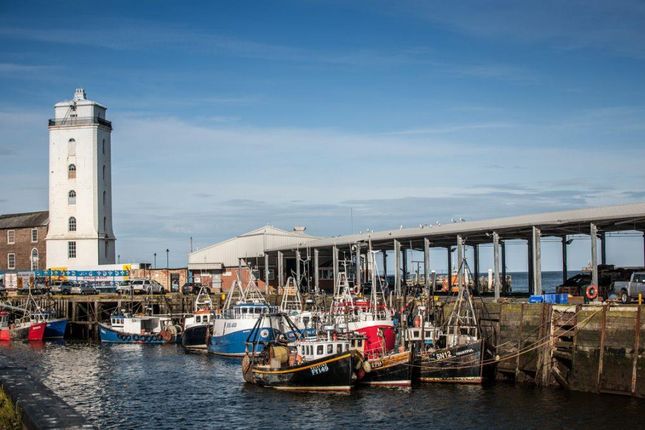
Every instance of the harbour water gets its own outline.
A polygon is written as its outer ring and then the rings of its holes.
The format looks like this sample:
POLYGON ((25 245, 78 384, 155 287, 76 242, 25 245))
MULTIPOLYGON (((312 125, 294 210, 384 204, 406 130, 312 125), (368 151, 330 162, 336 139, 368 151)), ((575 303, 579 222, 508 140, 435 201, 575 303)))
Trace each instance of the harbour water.
POLYGON ((149 428, 153 429, 274 428, 326 429, 330 428, 401 429, 405 428, 516 429, 582 428, 589 429, 616 428, 637 428, 642 416, 643 400, 618 396, 570 392, 558 389, 497 383, 491 386, 466 386, 428 385, 405 391, 384 389, 361 388, 349 395, 283 393, 243 384, 239 361, 222 359, 210 356, 187 354, 178 346, 108 345, 68 342, 33 345, 18 343, 0 346, 0 354, 9 355, 25 366, 55 392, 101 429, 149 428))

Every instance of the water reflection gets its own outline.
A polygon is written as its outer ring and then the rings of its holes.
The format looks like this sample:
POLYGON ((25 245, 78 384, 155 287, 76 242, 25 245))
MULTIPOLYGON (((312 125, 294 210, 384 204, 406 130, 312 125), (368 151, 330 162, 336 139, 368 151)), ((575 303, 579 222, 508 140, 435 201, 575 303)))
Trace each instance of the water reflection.
POLYGON ((385 428, 460 428, 469 429, 490 428, 513 429, 636 427, 645 401, 613 396, 566 392, 561 390, 499 384, 492 387, 435 385, 416 388, 412 390, 360 389, 348 395, 312 394, 273 391, 243 384, 239 362, 203 355, 186 354, 177 346, 121 345, 108 346, 73 342, 35 345, 26 343, 0 344, 0 353, 9 355, 28 367, 51 388, 100 428, 260 428, 281 428, 320 429, 344 427, 385 428))

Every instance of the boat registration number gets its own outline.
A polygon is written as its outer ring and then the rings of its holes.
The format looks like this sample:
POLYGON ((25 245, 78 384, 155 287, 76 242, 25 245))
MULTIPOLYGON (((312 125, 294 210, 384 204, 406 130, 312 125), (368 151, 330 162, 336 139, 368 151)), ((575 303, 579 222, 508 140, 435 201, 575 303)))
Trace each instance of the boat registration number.
POLYGON ((453 357, 451 351, 445 351, 443 352, 437 352, 435 355, 435 359, 440 360, 442 360, 453 357))
POLYGON ((324 365, 320 365, 312 367, 311 370, 312 375, 316 376, 317 375, 325 373, 329 371, 327 364, 322 364, 324 365))

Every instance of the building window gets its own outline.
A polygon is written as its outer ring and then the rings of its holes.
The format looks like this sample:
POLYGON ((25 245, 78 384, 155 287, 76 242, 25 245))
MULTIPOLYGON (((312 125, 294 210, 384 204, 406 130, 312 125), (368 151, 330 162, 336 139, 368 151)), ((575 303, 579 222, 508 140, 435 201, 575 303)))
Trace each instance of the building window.
POLYGON ((39 254, 37 249, 35 248, 33 248, 31 252, 31 270, 38 270, 39 260, 39 254))
POLYGON ((68 156, 75 156, 76 154, 76 143, 75 139, 71 138, 68 142, 68 156))
POLYGON ((106 203, 106 191, 103 191, 103 206, 105 209, 106 203))
POLYGON ((68 167, 68 179, 75 179, 76 177, 76 168, 75 164, 70 164, 68 167))
POLYGON ((8 270, 14 270, 16 262, 15 253, 9 253, 7 256, 7 266, 8 270))
POLYGON ((109 244, 108 240, 105 240, 104 243, 104 254, 107 259, 108 253, 109 244))
POLYGON ((71 258, 76 258, 76 242, 74 241, 69 241, 68 244, 68 258, 73 259, 71 258))
POLYGON ((106 233, 107 233, 107 219, 105 216, 103 219, 103 232, 106 233))
POLYGON ((75 205, 76 203, 76 194, 74 190, 70 190, 68 194, 68 204, 71 205, 75 205))
POLYGON ((68 231, 72 232, 76 231, 77 225, 76 218, 74 217, 70 217, 68 221, 68 231))
POLYGON ((105 139, 103 139, 102 142, 102 154, 105 154, 105 139))
POLYGON ((103 165, 102 170, 102 176, 104 182, 106 178, 106 167, 107 166, 103 165))
POLYGON ((32 228, 31 231, 31 242, 33 243, 37 243, 38 241, 38 229, 36 228, 32 228))
POLYGON ((8 230, 7 233, 7 244, 14 244, 15 242, 15 230, 8 230))

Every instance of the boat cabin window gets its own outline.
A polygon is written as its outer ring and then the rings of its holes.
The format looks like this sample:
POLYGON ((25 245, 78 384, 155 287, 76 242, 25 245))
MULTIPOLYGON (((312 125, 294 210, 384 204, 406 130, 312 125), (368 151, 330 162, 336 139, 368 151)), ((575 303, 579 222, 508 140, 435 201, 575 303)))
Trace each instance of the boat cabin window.
POLYGON ((334 345, 332 344, 328 344, 327 347, 327 352, 328 354, 332 354, 333 353, 334 345))
POLYGON ((313 355, 313 347, 312 345, 308 345, 307 347, 308 351, 308 355, 313 355))
POLYGON ((420 331, 418 330, 413 330, 413 337, 416 338, 420 337, 420 331))
POLYGON ((343 352, 342 351, 342 344, 337 344, 336 348, 336 352, 339 353, 343 352))
POLYGON ((196 316, 195 320, 197 323, 201 322, 201 316, 196 316))
POLYGON ((345 345, 345 351, 348 351, 349 349, 349 345, 347 342, 345 345))
POLYGON ((318 345, 317 348, 317 355, 322 355, 324 352, 324 346, 322 345, 318 345))

